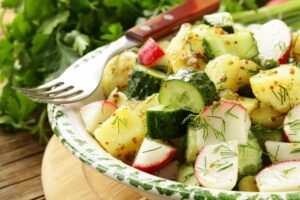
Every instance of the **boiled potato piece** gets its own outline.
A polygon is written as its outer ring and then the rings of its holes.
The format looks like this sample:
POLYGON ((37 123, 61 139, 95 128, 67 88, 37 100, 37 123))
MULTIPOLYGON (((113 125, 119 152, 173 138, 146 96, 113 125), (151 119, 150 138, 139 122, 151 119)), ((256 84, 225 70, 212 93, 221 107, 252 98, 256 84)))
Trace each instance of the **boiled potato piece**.
POLYGON ((208 63, 206 67, 205 71, 209 77, 215 84, 218 90, 226 89, 230 89, 232 92, 236 92, 242 86, 249 85, 249 78, 259 72, 260 67, 255 63, 251 61, 247 60, 241 59, 239 57, 228 54, 227 55, 223 55, 216 58, 208 63))
POLYGON ((106 97, 110 94, 113 89, 117 87, 122 87, 127 84, 129 78, 129 74, 132 70, 132 69, 135 64, 137 58, 137 54, 131 51, 125 51, 115 56, 109 61, 105 67, 102 77, 102 86, 103 92, 106 97))
POLYGON ((124 106, 116 110, 115 114, 114 114, 98 128, 95 130, 94 134, 96 138, 103 148, 112 155, 117 158, 127 163, 131 163, 133 161, 134 157, 144 138, 146 133, 142 119, 138 115, 135 111, 132 110, 128 107, 124 106))
POLYGON ((220 97, 222 101, 228 101, 237 103, 241 105, 245 108, 246 108, 249 114, 251 114, 257 107, 258 109, 259 104, 258 100, 254 98, 251 98, 243 97, 236 93, 234 93, 230 90, 225 90, 220 92, 220 97))
POLYGON ((257 185, 256 181, 255 176, 246 176, 240 180, 238 184, 238 187, 239 191, 257 192, 259 191, 257 185))
POLYGON ((175 37, 171 41, 166 52, 167 58, 171 66, 173 72, 176 73, 179 69, 184 68, 192 68, 196 70, 204 70, 206 63, 206 59, 204 55, 204 48, 202 44, 203 38, 207 35, 211 35, 215 34, 216 35, 225 34, 224 30, 218 27, 213 28, 206 25, 192 25, 187 23, 182 25, 179 31, 175 37))
POLYGON ((292 54, 296 61, 299 62, 300 62, 300 31, 297 31, 299 32, 293 34, 293 43, 292 54))
POLYGON ((278 67, 268 70, 262 71, 258 74, 250 78, 251 87, 255 96, 259 100, 264 104, 273 107, 277 111, 281 113, 285 113, 287 112, 296 105, 300 103, 300 69, 293 65, 282 65, 278 67))
POLYGON ((271 107, 267 106, 261 106, 253 111, 250 116, 253 124, 258 125, 259 125, 264 128, 269 128, 274 129, 279 127, 283 125, 283 121, 286 115, 275 110, 271 107))
POLYGON ((138 104, 135 109, 135 111, 139 113, 139 115, 145 123, 146 115, 146 110, 149 108, 154 107, 160 105, 159 102, 158 97, 158 93, 154 93, 154 94, 148 97, 143 101, 138 104))
POLYGON ((107 100, 113 102, 117 107, 126 106, 130 107, 131 108, 135 108, 139 103, 139 102, 134 100, 130 98, 124 93, 120 91, 119 92, 117 88, 115 88, 109 95, 107 100))

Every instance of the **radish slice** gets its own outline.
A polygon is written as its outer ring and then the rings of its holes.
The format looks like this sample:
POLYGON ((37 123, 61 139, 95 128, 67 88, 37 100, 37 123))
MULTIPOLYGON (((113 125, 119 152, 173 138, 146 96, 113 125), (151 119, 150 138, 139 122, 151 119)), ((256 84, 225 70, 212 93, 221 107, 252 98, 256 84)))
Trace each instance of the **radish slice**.
POLYGON ((260 192, 282 192, 295 191, 299 191, 300 181, 300 161, 288 161, 280 163, 271 165, 271 166, 265 168, 258 173, 255 178, 260 192))
POLYGON ((291 160, 300 160, 300 143, 289 143, 273 141, 269 141, 265 142, 266 149, 272 162, 273 163, 291 160))
POLYGON ((248 139, 248 135, 251 125, 250 117, 246 109, 239 104, 232 102, 219 102, 210 106, 204 110, 202 123, 197 131, 197 146, 199 150, 204 146, 208 144, 214 144, 227 141, 237 140, 239 144, 247 144, 248 139))
POLYGON ((81 117, 86 128, 90 133, 94 132, 95 129, 102 123, 109 118, 112 114, 117 108, 115 104, 109 101, 96 101, 81 107, 80 111, 81 117))
POLYGON ((159 44, 155 42, 152 38, 149 38, 140 49, 139 52, 139 60, 141 64, 149 66, 153 66, 159 59, 160 58, 165 55, 164 51, 162 49, 159 45, 159 44))
POLYGON ((134 161, 133 166, 133 167, 141 170, 147 172, 153 172, 161 168, 171 161, 171 159, 175 156, 176 152, 176 149, 170 146, 160 143, 156 141, 145 138, 142 143, 142 144, 134 161))
POLYGON ((162 168, 157 171, 156 171, 152 174, 160 177, 163 178, 170 180, 175 180, 173 181, 177 180, 178 173, 179 167, 179 163, 176 159, 175 161, 173 161, 169 163, 162 168))
POLYGON ((292 36, 289 28, 283 21, 276 19, 268 22, 262 25, 260 28, 252 30, 253 34, 254 32, 254 37, 257 43, 259 54, 258 56, 261 61, 262 66, 267 66, 274 67, 272 63, 279 63, 279 59, 282 62, 286 60, 282 58, 289 51, 291 42, 292 40, 292 36))
POLYGON ((284 120, 283 126, 283 130, 286 137, 289 142, 300 142, 300 105, 297 105, 297 106, 290 110, 286 116, 284 120))
POLYGON ((203 148, 200 152, 195 162, 195 174, 197 179, 202 186, 210 188, 219 189, 229 190, 233 189, 236 184, 238 176, 238 145, 236 141, 231 141, 229 142, 216 144, 214 145, 208 145, 203 148))
POLYGON ((283 3, 285 3, 289 1, 290 0, 272 0, 268 2, 265 6, 265 7, 269 7, 279 5, 283 3))

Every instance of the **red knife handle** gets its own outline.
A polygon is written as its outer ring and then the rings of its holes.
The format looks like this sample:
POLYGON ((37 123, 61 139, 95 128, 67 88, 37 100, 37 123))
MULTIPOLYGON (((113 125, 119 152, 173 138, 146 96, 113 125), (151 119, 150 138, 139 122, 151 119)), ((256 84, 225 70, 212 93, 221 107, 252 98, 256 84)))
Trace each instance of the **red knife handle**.
POLYGON ((125 34, 126 36, 137 40, 142 42, 149 38, 149 37, 158 38, 162 37, 175 30, 179 28, 181 24, 194 21, 202 17, 203 15, 211 13, 215 11, 219 8, 220 0, 188 0, 186 3, 182 4, 175 8, 171 10, 154 17, 128 30, 125 34))

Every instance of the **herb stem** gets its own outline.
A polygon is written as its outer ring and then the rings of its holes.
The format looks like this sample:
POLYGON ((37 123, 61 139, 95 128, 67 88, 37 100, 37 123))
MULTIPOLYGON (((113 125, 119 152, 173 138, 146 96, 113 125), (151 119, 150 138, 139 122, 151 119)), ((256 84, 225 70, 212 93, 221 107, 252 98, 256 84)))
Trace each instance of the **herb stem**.
POLYGON ((4 22, 4 17, 7 9, 3 9, 3 10, 0 15, 0 28, 2 33, 6 36, 6 30, 4 24, 3 20, 4 22))
POLYGON ((268 7, 263 7, 259 9, 239 12, 233 13, 232 15, 235 22, 240 23, 247 25, 253 23, 260 23, 260 24, 264 23, 273 18, 277 18, 281 19, 287 23, 288 25, 293 27, 300 19, 299 13, 300 7, 300 1, 290 1, 276 6, 268 7), (288 21, 293 18, 296 21, 288 21))

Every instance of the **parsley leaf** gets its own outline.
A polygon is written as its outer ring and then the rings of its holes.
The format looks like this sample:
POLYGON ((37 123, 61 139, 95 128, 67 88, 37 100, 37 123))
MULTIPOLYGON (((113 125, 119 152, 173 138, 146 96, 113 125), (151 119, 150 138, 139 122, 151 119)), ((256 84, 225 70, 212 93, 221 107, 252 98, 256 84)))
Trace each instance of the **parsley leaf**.
POLYGON ((1 29, 5 31, 5 38, 0 41, 0 87, 3 88, 0 97, 0 124, 5 125, 6 130, 11 130, 24 129, 36 134, 41 142, 47 142, 47 134, 52 133, 47 128, 47 121, 46 106, 35 102, 12 89, 11 86, 14 85, 21 87, 31 87, 36 86, 53 79, 60 75, 64 70, 81 56, 102 45, 112 42, 122 36, 124 30, 126 30, 135 25, 138 18, 148 18, 152 15, 157 14, 184 1, 182 0, 148 0, 144 1, 130 0, 2 0, 2 8, 15 10, 16 16, 12 23, 5 26, 0 22, 1 29))

